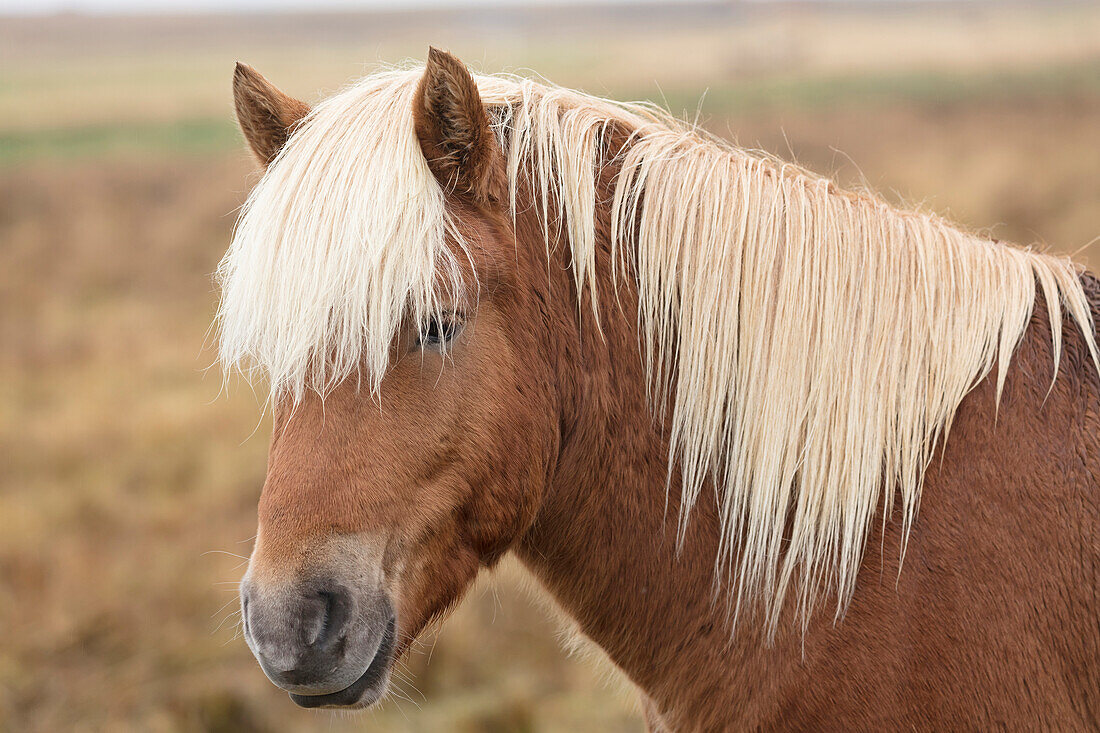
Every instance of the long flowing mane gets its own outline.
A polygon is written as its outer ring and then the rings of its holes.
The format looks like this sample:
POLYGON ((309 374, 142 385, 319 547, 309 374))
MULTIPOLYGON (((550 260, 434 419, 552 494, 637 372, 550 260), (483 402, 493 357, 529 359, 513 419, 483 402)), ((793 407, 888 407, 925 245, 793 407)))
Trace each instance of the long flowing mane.
MULTIPOLYGON (((996 367, 998 398, 1011 357, 1029 322, 1039 289, 1048 305, 1056 376, 1061 353, 1063 311, 1073 318, 1097 363, 1092 319, 1076 268, 1071 261, 974 237, 929 214, 899 211, 873 196, 839 191, 826 179, 721 142, 649 105, 618 103, 516 77, 477 76, 477 82, 505 152, 514 208, 521 180, 529 181, 543 222, 561 221, 569 238, 578 292, 595 291, 597 175, 602 166, 615 166, 612 220, 613 278, 633 277, 638 293, 641 342, 656 410, 670 409, 669 464, 680 468, 681 532, 704 486, 715 487, 722 525, 717 577, 740 608, 744 601, 761 601, 771 633, 792 584, 804 619, 823 589, 836 590, 839 616, 852 595, 869 527, 881 499, 887 518, 898 496, 906 535, 913 521, 926 467, 963 397, 996 367), (609 123, 629 132, 627 144, 613 151, 603 144, 609 123)), ((221 356, 225 366, 256 369, 268 379, 272 394, 298 398, 310 388, 323 394, 355 372, 376 390, 387 368, 390 343, 404 319, 440 311, 464 286, 457 263, 466 246, 449 216, 445 194, 425 163, 413 129, 412 100, 421 69, 378 71, 318 105, 297 129, 247 201, 219 272, 221 356)))

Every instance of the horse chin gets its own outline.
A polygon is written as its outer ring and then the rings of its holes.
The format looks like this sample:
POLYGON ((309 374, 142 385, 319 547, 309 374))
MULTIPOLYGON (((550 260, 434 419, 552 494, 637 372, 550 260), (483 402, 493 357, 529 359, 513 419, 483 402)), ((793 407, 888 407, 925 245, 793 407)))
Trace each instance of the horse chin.
POLYGON ((397 634, 395 620, 391 618, 380 646, 372 661, 358 679, 343 690, 325 694, 315 695, 288 693, 293 702, 303 708, 360 709, 369 707, 380 701, 388 691, 393 663, 396 658, 397 634))

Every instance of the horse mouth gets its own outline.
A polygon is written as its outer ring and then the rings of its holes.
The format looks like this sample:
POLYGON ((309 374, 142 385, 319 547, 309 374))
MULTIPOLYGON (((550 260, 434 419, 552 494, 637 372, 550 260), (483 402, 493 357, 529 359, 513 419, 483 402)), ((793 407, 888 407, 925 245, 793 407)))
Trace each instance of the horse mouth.
POLYGON ((391 617, 377 652, 368 667, 358 679, 347 687, 336 692, 316 695, 289 693, 291 701, 304 708, 363 708, 374 704, 382 697, 386 689, 396 640, 396 627, 395 618, 391 617))

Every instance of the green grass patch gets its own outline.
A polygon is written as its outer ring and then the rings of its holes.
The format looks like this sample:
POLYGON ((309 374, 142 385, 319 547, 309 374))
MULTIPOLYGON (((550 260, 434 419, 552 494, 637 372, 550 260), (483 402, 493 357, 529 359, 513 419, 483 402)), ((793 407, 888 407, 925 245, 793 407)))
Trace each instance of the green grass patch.
POLYGON ((61 159, 162 152, 186 154, 196 154, 231 149, 241 144, 239 134, 232 120, 228 118, 206 118, 157 123, 98 124, 93 126, 71 127, 0 133, 0 165, 8 165, 29 160, 48 158, 61 159))
POLYGON ((705 113, 726 115, 765 109, 786 108, 812 109, 829 107, 912 103, 920 105, 957 105, 1039 100, 1060 97, 1100 95, 1100 58, 1085 62, 1064 66, 968 73, 926 70, 907 70, 879 74, 781 75, 730 81, 709 86, 703 96, 703 90, 674 89, 656 93, 651 89, 633 97, 647 99, 667 107, 675 114, 695 111, 702 96, 705 113))

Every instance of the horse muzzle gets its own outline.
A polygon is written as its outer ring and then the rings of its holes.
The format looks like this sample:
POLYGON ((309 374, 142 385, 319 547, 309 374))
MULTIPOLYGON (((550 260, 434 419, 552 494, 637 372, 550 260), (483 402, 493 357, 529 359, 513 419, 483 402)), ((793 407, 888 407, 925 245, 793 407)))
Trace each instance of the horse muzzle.
POLYGON ((274 587, 263 587, 246 576, 241 585, 242 616, 245 639, 267 677, 276 685, 287 691, 294 702, 303 707, 366 707, 378 701, 386 691, 397 638, 397 623, 392 604, 383 592, 356 591, 331 579, 319 579, 274 587))

